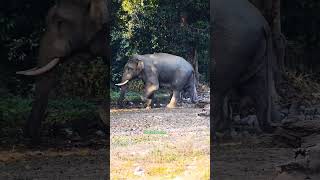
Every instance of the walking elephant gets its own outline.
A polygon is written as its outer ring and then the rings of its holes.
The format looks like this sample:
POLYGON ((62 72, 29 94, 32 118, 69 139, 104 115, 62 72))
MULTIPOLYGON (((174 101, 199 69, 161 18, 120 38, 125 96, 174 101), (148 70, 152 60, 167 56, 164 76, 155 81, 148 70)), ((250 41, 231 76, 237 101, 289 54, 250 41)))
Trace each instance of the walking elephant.
POLYGON ((212 39, 211 44, 213 61, 212 65, 213 73, 212 77, 213 83, 213 105, 212 113, 214 117, 213 122, 213 128, 217 131, 228 131, 231 127, 231 112, 228 103, 228 95, 233 90, 237 90, 242 97, 248 96, 252 98, 254 102, 260 129, 265 132, 271 132, 273 129, 271 125, 271 112, 273 108, 272 93, 274 87, 273 72, 272 67, 275 60, 271 31, 265 19, 255 7, 246 0, 211 0, 211 19, 212 29, 211 33, 212 39))
POLYGON ((197 95, 195 73, 193 68, 191 64, 181 57, 165 53, 155 53, 153 54, 138 55, 133 55, 128 61, 125 65, 122 77, 122 82, 115 85, 121 86, 121 94, 119 100, 120 103, 123 99, 125 94, 126 88, 126 84, 131 80, 135 78, 139 78, 143 80, 145 85, 145 91, 144 98, 146 101, 146 108, 149 109, 151 108, 152 100, 155 92, 162 86, 171 88, 173 92, 170 102, 167 106, 167 108, 175 108, 180 97, 181 92, 185 92, 191 99, 193 103, 197 101, 197 95))
POLYGON ((27 121, 25 131, 25 135, 33 140, 33 142, 38 143, 40 139, 40 134, 41 122, 44 119, 48 101, 48 97, 50 90, 53 86, 55 81, 56 67, 58 64, 70 59, 73 60, 79 58, 91 59, 97 56, 101 56, 108 59, 109 49, 109 26, 110 18, 108 8, 109 1, 105 0, 57 0, 55 4, 49 9, 46 19, 46 30, 42 36, 39 50, 37 67, 24 71, 16 72, 19 74, 33 76, 37 76, 35 95, 31 113, 27 121))

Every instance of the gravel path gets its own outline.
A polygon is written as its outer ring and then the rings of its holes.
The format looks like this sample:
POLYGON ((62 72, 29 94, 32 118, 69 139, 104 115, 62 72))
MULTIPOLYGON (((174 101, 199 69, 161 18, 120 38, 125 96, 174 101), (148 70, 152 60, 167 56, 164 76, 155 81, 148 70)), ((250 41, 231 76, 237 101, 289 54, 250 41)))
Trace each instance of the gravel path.
POLYGON ((207 129, 209 132, 209 117, 198 116, 198 114, 202 112, 202 109, 198 108, 182 108, 172 109, 161 108, 157 109, 147 110, 142 109, 124 110, 111 110, 111 135, 118 135, 141 134, 147 130, 156 130, 165 131, 171 133, 175 132, 180 133, 196 132, 202 129, 207 129))

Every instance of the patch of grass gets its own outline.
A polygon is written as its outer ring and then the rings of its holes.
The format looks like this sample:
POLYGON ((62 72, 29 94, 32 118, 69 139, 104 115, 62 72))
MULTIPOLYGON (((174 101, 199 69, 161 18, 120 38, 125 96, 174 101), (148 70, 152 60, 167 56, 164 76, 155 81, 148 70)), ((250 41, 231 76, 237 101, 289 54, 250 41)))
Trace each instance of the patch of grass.
POLYGON ((168 134, 164 131, 158 130, 146 130, 142 133, 147 134, 168 134))
POLYGON ((140 135, 130 139, 130 136, 125 136, 122 140, 128 141, 132 142, 140 136, 144 139, 145 137, 152 138, 147 144, 146 141, 142 141, 136 144, 127 144, 124 146, 115 146, 111 143, 111 175, 112 179, 120 179, 124 178, 129 179, 173 179, 177 178, 184 179, 193 179, 206 180, 210 178, 209 147, 209 142, 206 141, 210 137, 201 139, 200 144, 208 143, 205 149, 198 146, 199 142, 192 138, 185 137, 172 141, 171 136, 148 135, 150 136, 140 135), (143 177, 134 175, 134 170, 139 165, 144 171, 143 177))
POLYGON ((141 135, 143 136, 137 135, 139 136, 115 136, 111 138, 111 145, 114 146, 127 146, 136 144, 141 143, 149 142, 152 141, 159 140, 159 137, 154 136, 150 135, 141 135))
POLYGON ((166 176, 166 178, 174 178, 175 176, 175 174, 179 174, 183 172, 184 171, 184 167, 183 166, 179 166, 175 168, 169 167, 167 164, 167 167, 157 166, 149 168, 148 173, 149 176, 166 176))

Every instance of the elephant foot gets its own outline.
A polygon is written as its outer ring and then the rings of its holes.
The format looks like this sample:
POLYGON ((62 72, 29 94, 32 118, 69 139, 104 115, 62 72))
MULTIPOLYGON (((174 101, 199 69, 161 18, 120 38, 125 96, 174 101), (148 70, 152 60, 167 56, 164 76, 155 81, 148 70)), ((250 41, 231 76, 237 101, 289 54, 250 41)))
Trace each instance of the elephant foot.
POLYGON ((178 106, 175 104, 168 104, 166 107, 170 109, 176 108, 178 106))
POLYGON ((147 106, 146 109, 147 110, 151 110, 153 108, 151 106, 147 106))

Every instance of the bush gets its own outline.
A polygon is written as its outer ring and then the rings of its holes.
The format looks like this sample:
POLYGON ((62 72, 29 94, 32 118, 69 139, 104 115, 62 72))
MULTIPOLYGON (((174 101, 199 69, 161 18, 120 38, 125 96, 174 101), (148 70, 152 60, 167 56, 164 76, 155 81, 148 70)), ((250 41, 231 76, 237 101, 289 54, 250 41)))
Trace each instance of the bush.
POLYGON ((29 99, 22 99, 22 98, 9 95, 10 96, 4 97, 0 97, 0 137, 18 137, 21 135, 23 126, 28 115, 31 109, 31 100, 29 99))
MULTIPOLYGON (((96 104, 93 102, 85 101, 82 99, 77 98, 75 99, 66 99, 49 101, 48 110, 48 115, 45 122, 43 122, 43 133, 47 134, 54 129, 61 128, 69 128, 74 129, 73 125, 77 122, 80 122, 89 128, 89 125, 95 123, 100 122, 100 118, 98 113, 96 104)), ((28 99, 17 96, 8 95, 8 96, 0 98, 0 137, 6 139, 17 140, 21 137, 23 129, 27 119, 32 107, 32 101, 29 97, 28 99)))

